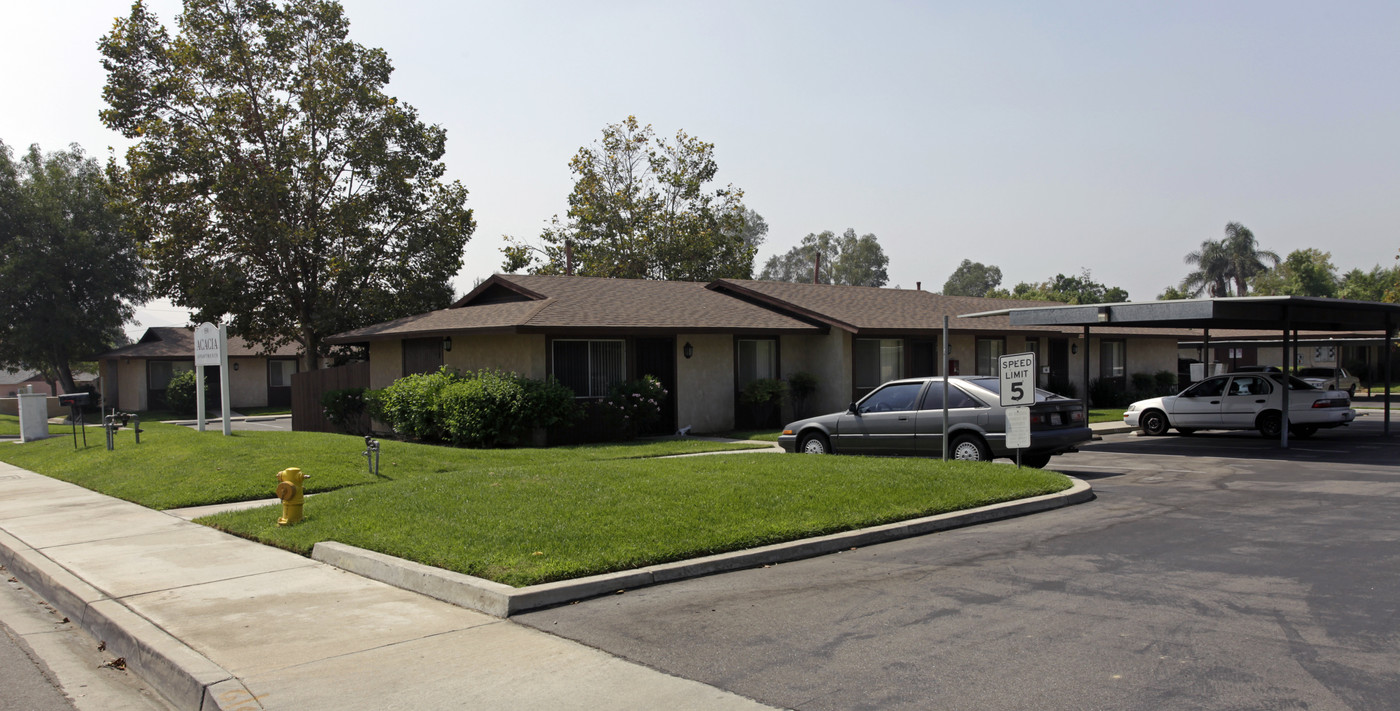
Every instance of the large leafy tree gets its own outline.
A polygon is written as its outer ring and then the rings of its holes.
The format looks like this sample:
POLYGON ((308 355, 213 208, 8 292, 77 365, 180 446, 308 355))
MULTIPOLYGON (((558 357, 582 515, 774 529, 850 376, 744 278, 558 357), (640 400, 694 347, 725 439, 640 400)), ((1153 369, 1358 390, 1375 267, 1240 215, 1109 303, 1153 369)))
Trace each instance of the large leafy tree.
POLYGON ((755 249, 767 227, 762 218, 742 205, 743 191, 730 185, 710 191, 705 190, 718 170, 712 145, 678 130, 673 143, 656 137, 650 125, 643 126, 631 115, 625 121, 605 127, 600 142, 580 148, 569 165, 576 179, 565 220, 555 216, 535 244, 507 237, 504 270, 511 273, 523 269, 540 274, 562 274, 568 271, 571 251, 573 272, 578 275, 626 278, 703 281, 719 278, 749 278, 755 249))
POLYGON ((1396 301, 1392 294, 1400 291, 1400 265, 1386 268, 1376 265, 1369 272, 1359 269, 1354 269, 1342 276, 1336 295, 1341 298, 1366 301, 1396 301))
POLYGON ((1020 282, 1009 292, 1003 289, 993 290, 988 296, 1029 300, 1054 301, 1073 304, 1116 303, 1126 302, 1129 298, 1128 292, 1120 287, 1110 287, 1093 280, 1090 269, 1084 268, 1078 277, 1059 274, 1043 282, 1020 282))
POLYGON ((112 161, 108 172, 123 186, 152 267, 154 291, 194 310, 199 321, 230 317, 232 331, 269 349, 294 341, 301 345, 308 369, 316 367, 325 336, 354 327, 447 305, 452 296, 450 280, 462 266, 463 250, 475 227, 464 186, 444 180, 445 130, 424 124, 412 107, 384 93, 393 68, 385 52, 348 40, 349 23, 338 3, 322 0, 186 0, 173 39, 140 0, 99 43, 108 77, 102 94, 110 106, 100 114, 107 126, 136 141, 123 168, 112 161))
POLYGON ((830 231, 809 234, 802 239, 801 243, 785 253, 771 257, 765 264, 758 278, 764 280, 794 282, 813 282, 829 284, 871 286, 880 287, 888 282, 887 268, 889 260, 874 234, 857 235, 853 228, 849 228, 839 236, 830 231), (816 269, 820 257, 820 270, 816 269))
POLYGON ((134 306, 145 299, 145 275, 133 237, 124 230, 122 216, 114 207, 110 187, 100 165, 74 144, 69 150, 44 154, 34 145, 16 162, 9 147, 0 141, 0 365, 38 370, 50 381, 57 380, 68 393, 75 390, 72 373, 74 365, 112 347, 122 336, 121 326, 133 316, 134 306))
POLYGON ((1337 295, 1339 281, 1329 253, 1313 248, 1294 250, 1274 268, 1255 275, 1251 281, 1256 295, 1283 295, 1333 297, 1337 295))
POLYGON ((942 291, 943 295, 983 297, 1000 286, 1002 273, 999 267, 964 259, 950 276, 943 286, 942 291))

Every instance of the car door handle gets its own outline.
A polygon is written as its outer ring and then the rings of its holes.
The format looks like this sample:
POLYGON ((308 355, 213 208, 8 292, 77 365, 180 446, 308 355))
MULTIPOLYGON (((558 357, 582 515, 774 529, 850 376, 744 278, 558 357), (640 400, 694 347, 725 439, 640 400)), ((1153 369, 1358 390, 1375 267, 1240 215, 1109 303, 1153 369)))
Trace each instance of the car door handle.
POLYGON ((1257 403, 1262 404, 1266 402, 1266 400, 1264 399, 1258 399, 1254 401, 1257 403))
POLYGON ((909 417, 905 416, 901 416, 897 418, 900 421, 907 421, 909 417))
POLYGON ((1210 404, 1220 404, 1220 401, 1218 400, 1213 400, 1215 401, 1210 401, 1210 404))

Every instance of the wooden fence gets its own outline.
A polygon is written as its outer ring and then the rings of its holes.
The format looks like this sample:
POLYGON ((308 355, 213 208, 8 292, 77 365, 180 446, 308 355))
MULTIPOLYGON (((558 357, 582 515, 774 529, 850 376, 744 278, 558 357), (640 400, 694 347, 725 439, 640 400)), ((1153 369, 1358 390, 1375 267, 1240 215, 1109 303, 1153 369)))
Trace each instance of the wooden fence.
MULTIPOLYGON (((297 431, 339 432, 343 431, 324 419, 321 401, 322 394, 331 390, 369 386, 370 380, 369 362, 359 362, 337 367, 296 373, 292 377, 292 430, 297 431)), ((368 427, 368 418, 361 425, 368 427)))

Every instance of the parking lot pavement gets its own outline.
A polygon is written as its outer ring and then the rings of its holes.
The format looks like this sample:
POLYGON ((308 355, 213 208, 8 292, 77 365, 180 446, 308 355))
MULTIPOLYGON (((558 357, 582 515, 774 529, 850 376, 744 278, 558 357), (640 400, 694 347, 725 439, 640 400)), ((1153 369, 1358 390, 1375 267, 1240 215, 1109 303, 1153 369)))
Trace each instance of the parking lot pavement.
POLYGON ((1244 708, 1391 709, 1400 692, 1400 437, 1382 437, 1379 417, 1364 417, 1348 428, 1322 432, 1285 450, 1253 433, 1202 433, 1191 437, 1114 434, 1055 461, 1056 468, 1092 482, 1099 499, 1076 507, 786 564, 638 590, 521 616, 514 619, 648 665, 783 707, 802 709, 915 708, 1159 709, 1244 708))

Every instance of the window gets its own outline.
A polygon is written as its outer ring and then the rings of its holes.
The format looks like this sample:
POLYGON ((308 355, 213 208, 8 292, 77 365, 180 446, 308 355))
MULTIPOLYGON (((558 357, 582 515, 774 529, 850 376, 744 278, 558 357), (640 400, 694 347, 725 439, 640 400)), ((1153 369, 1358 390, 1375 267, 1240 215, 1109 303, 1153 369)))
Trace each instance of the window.
POLYGON ((999 357, 1005 354, 1005 338, 977 338, 976 343, 976 366, 975 375, 994 375, 999 376, 999 357))
POLYGON ((925 377, 938 375, 941 364, 940 356, 937 346, 937 340, 911 340, 909 347, 909 369, 906 377, 925 377))
POLYGON ((737 389, 742 390, 751 382, 761 379, 774 379, 778 377, 778 342, 774 339, 738 339, 736 343, 737 355, 737 389))
POLYGON ((923 386, 922 382, 894 384, 876 391, 860 403, 860 412, 864 413, 873 412, 898 412, 914 410, 920 390, 923 386))
POLYGON ((292 387, 291 376, 298 372, 298 363, 294 360, 268 360, 268 383, 269 387, 292 387))
POLYGON ((600 398, 606 396, 613 386, 621 384, 625 379, 625 349, 623 340, 554 340, 553 345, 553 374, 560 383, 573 390, 577 398, 600 398))
POLYGON ((176 375, 194 370, 193 361, 159 361, 153 360, 148 362, 148 389, 162 391, 167 389, 169 381, 176 375))
POLYGON ((1124 380, 1126 376, 1126 351, 1125 342, 1121 340, 1101 340, 1100 367, 1100 379, 1124 380))
MULTIPOLYGON (((968 395, 958 387, 950 382, 948 386, 948 409, 983 407, 982 403, 968 395)), ((941 410, 943 406, 943 384, 941 380, 931 383, 922 403, 921 410, 941 410)))
POLYGON ((854 384, 857 391, 870 390, 885 382, 903 377, 903 339, 855 339, 853 347, 854 369, 854 384))
POLYGON ((437 372, 443 364, 443 339, 439 337, 407 339, 402 340, 402 364, 403 375, 408 375, 437 372))
POLYGON ((1257 376, 1234 377, 1229 387, 1228 396, 1247 396, 1262 395, 1270 393, 1272 389, 1266 382, 1263 377, 1257 376))

